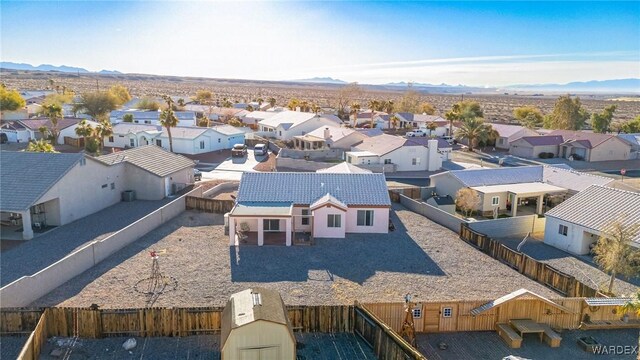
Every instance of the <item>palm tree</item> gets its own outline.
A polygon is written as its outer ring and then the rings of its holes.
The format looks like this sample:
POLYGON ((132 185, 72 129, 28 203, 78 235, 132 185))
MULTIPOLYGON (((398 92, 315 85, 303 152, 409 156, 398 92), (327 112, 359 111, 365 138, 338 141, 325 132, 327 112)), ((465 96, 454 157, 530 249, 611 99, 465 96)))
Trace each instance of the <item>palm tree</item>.
POLYGON ((431 138, 432 132, 432 131, 436 130, 438 126, 435 122, 430 122, 427 126, 428 131, 429 129, 429 135, 431 138))
POLYGON ((229 108, 233 106, 233 103, 226 98, 224 98, 222 103, 222 107, 224 107, 229 108))
POLYGON ((479 118, 470 118, 463 122, 462 124, 455 134, 456 138, 460 139, 464 138, 468 140, 469 151, 472 151, 476 143, 481 141, 485 142, 493 138, 497 138, 497 132, 488 124, 484 123, 483 119, 479 118))
POLYGON ((271 107, 275 107, 276 103, 276 99, 274 97, 270 97, 268 100, 269 103, 271 107))
POLYGON ((38 129, 38 130, 42 135, 42 139, 46 139, 48 137, 49 129, 45 126, 40 126, 38 129))
POLYGON ((173 152, 172 142, 171 127, 176 127, 179 121, 175 115, 173 108, 173 101, 170 97, 165 95, 163 98, 167 104, 167 108, 163 110, 160 116, 160 124, 166 128, 168 134, 170 151, 173 152))
POLYGON ((113 135, 113 131, 111 123, 107 120, 102 120, 97 126, 95 129, 95 134, 97 137, 99 142, 100 148, 101 152, 104 146, 104 138, 113 135))
POLYGON ((350 112, 354 119, 354 123, 353 127, 355 128, 357 125, 358 114, 361 108, 360 104, 356 102, 355 102, 351 104, 350 108, 350 112))
POLYGON ((75 133, 83 138, 83 142, 86 150, 87 147, 87 138, 91 136, 92 136, 94 130, 87 122, 87 121, 83 119, 78 124, 75 130, 75 133))
POLYGON ((310 107, 312 112, 316 114, 317 115, 321 109, 321 108, 318 104, 314 103, 312 103, 310 107))
POLYGON ((57 139, 59 134, 58 127, 58 122, 62 117, 62 109, 60 105, 53 103, 54 104, 43 105, 42 111, 44 116, 48 117, 52 125, 49 131, 51 135, 52 143, 58 140, 57 139))
POLYGON ((26 151, 31 152, 37 152, 56 153, 55 149, 53 145, 47 142, 42 139, 35 141, 31 141, 28 145, 26 149, 26 151))
POLYGON ((374 119, 375 111, 377 111, 381 105, 380 101, 374 99, 369 101, 368 105, 371 111, 371 120, 370 127, 373 128, 374 128, 374 119))
POLYGON ((310 106, 309 107, 309 102, 307 100, 304 100, 300 101, 299 105, 302 112, 306 112, 308 111, 310 106))
POLYGON ((398 119, 395 114, 394 114, 390 116, 390 122, 394 130, 398 129, 397 128, 398 123, 398 119))

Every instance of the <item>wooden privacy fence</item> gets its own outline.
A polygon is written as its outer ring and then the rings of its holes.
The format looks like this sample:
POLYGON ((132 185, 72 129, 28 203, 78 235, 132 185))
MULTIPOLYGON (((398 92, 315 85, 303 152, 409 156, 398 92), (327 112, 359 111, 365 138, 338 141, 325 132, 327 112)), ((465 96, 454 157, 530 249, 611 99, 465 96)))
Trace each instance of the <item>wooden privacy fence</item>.
POLYGON ((47 320, 48 314, 48 310, 44 310, 44 312, 40 316, 38 321, 34 329, 31 333, 24 345, 20 353, 17 358, 19 360, 38 360, 40 357, 42 347, 48 337, 48 324, 47 320))
POLYGON ((414 348, 396 332, 363 306, 356 305, 355 312, 355 325, 354 332, 370 345, 378 359, 393 360, 403 360, 408 359, 425 360, 427 359, 414 348))
POLYGON ((64 143, 65 145, 69 145, 78 148, 84 148, 84 138, 74 138, 65 136, 64 139, 64 143))
POLYGON ((221 200, 187 196, 186 199, 186 209, 193 209, 211 213, 225 214, 231 211, 233 207, 235 202, 232 200, 221 200))
POLYGON ((390 198, 392 202, 400 202, 400 194, 404 195, 412 199, 422 199, 421 191, 421 187, 410 187, 408 188, 397 188, 388 190, 390 198))
POLYGON ((574 277, 561 271, 546 263, 537 260, 521 252, 511 249, 503 244, 469 228, 467 224, 461 224, 460 235, 461 239, 475 247, 486 254, 506 264, 519 272, 532 279, 553 289, 567 297, 595 297, 599 295, 598 291, 581 282, 574 277))

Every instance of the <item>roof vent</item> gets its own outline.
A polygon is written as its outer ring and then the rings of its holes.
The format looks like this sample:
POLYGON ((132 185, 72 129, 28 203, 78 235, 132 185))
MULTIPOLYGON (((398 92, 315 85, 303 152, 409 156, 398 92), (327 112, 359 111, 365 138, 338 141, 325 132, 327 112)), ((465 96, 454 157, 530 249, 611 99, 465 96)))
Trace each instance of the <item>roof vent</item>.
POLYGON ((262 305, 261 296, 261 294, 259 293, 252 293, 253 305, 254 306, 262 305))

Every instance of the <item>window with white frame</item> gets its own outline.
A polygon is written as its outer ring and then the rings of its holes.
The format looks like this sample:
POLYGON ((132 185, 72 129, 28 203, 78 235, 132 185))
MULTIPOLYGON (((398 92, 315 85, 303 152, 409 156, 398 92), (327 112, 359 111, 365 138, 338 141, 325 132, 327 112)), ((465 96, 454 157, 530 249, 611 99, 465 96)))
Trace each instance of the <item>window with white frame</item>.
POLYGON ((413 318, 421 318, 422 313, 421 312, 421 308, 413 308, 412 310, 412 314, 413 318))
POLYGON ((280 229, 280 220, 276 219, 263 219, 263 230, 266 231, 279 231, 280 229))
POLYGON ((310 210, 308 209, 302 209, 301 213, 302 215, 301 221, 301 225, 309 225, 309 216, 310 210))
POLYGON ((420 158, 412 158, 412 165, 420 165, 420 158))
POLYGON ((374 212, 373 210, 358 210, 357 213, 357 226, 373 226, 374 212))
POLYGON ((135 147, 135 139, 130 139, 130 145, 131 147, 135 147))
POLYGON ((108 142, 113 143, 114 141, 114 136, 109 136, 108 141, 108 142))
POLYGON ((568 227, 564 225, 560 224, 558 233, 564 236, 567 236, 568 231, 568 227))
POLYGON ((452 317, 452 308, 448 307, 444 307, 442 312, 442 316, 446 318, 452 317))
POLYGON ((341 215, 339 214, 328 214, 328 216, 327 227, 332 228, 340 228, 341 226, 341 215))
POLYGON ((499 196, 495 196, 493 197, 492 198, 492 205, 495 206, 499 205, 500 198, 499 196))
POLYGON ((205 141, 203 140, 201 140, 199 146, 200 144, 200 149, 204 149, 205 147, 205 141))
POLYGON ((384 159, 384 164, 391 164, 391 162, 392 164, 391 159, 384 159))

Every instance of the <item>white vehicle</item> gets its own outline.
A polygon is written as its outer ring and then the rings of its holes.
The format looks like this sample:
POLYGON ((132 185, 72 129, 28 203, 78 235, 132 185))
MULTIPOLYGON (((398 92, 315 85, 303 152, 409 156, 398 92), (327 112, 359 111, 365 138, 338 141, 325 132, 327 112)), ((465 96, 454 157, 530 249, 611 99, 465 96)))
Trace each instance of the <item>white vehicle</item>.
POLYGON ((254 147, 254 154, 259 156, 266 155, 267 153, 267 148, 266 144, 256 144, 254 147))
POLYGON ((423 131, 425 130, 418 129, 418 130, 411 131, 406 133, 406 136, 409 137, 423 137, 427 136, 427 132, 423 131))
POLYGON ((444 140, 451 145, 453 145, 455 142, 453 137, 451 136, 442 136, 443 141, 444 140))

